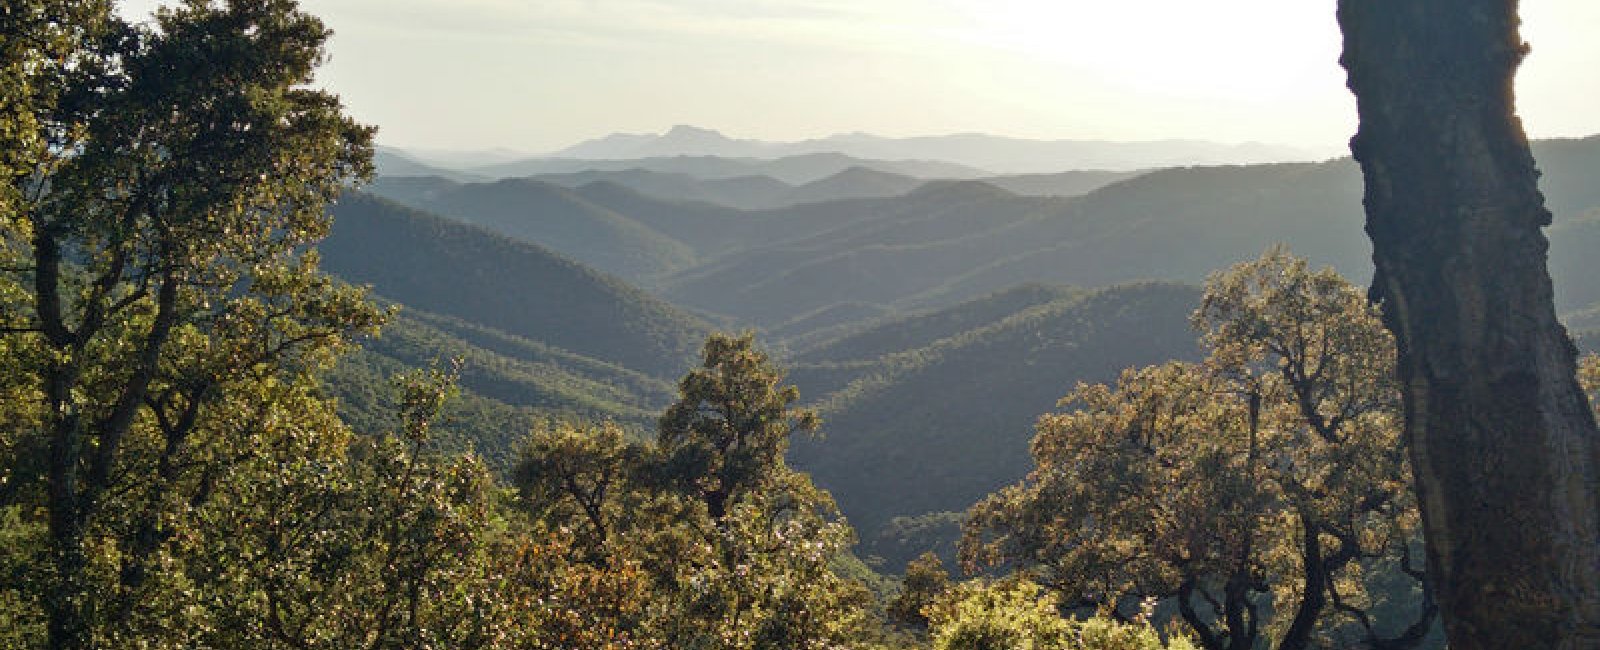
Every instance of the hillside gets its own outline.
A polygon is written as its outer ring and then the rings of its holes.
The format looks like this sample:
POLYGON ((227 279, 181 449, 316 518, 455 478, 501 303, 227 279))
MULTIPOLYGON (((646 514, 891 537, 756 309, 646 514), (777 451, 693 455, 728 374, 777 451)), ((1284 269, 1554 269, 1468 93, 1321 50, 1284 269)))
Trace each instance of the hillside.
POLYGON ((1554 280, 1555 298, 1558 311, 1565 312, 1600 306, 1600 282, 1595 281, 1600 275, 1600 261, 1596 258, 1600 250, 1600 210, 1592 210, 1585 216, 1564 220, 1546 230, 1550 241, 1550 272, 1554 280))
POLYGON ((929 184, 902 197, 808 204, 754 215, 752 232, 765 234, 764 238, 750 237, 751 247, 672 277, 663 284, 663 294, 673 300, 764 324, 779 323, 812 310, 841 302, 861 302, 888 306, 976 265, 990 252, 972 238, 1016 223, 1060 200, 1017 196, 979 182, 929 184), (938 243, 977 242, 978 248, 953 255, 937 248, 938 243))
POLYGON ((1024 284, 935 312, 904 317, 838 338, 804 352, 795 358, 796 363, 811 364, 873 359, 889 353, 926 347, 940 340, 1002 320, 1029 308, 1083 294, 1083 290, 1070 287, 1038 284, 1024 284))
POLYGON ((675 378, 694 356, 710 325, 626 284, 540 247, 361 193, 348 192, 333 209, 334 225, 330 236, 320 245, 326 270, 352 282, 370 284, 378 294, 423 311, 449 316, 658 377, 675 378))
POLYGON ((437 166, 426 163, 399 149, 379 146, 375 151, 373 161, 376 173, 379 177, 392 176, 412 177, 419 176, 432 176, 450 179, 456 181, 466 181, 485 180, 480 175, 437 166))
POLYGON ((533 180, 551 183, 574 189, 597 183, 616 184, 661 201, 708 203, 743 209, 761 209, 781 205, 782 197, 795 189, 793 185, 765 176, 746 176, 722 179, 702 179, 688 174, 653 171, 635 168, 615 171, 591 170, 568 173, 546 174, 529 177, 533 180))
POLYGON ((1091 170, 984 177, 980 180, 1013 193, 1026 196, 1053 196, 1066 197, 1083 195, 1116 182, 1129 179, 1147 172, 1149 170, 1129 171, 1095 171, 1091 170))
POLYGON ((1596 182, 1600 169, 1600 135, 1582 138, 1537 140, 1532 142, 1533 152, 1542 174, 1539 181, 1540 187, 1546 198, 1547 207, 1554 213, 1557 223, 1574 218, 1600 207, 1600 182, 1596 182))
MULTIPOLYGON (((834 303, 862 303, 897 310, 936 308, 1028 281, 1094 286, 1145 278, 1197 282, 1211 271, 1255 255, 1272 243, 1283 242, 1318 265, 1332 265, 1360 284, 1370 274, 1369 246, 1361 229, 1361 180, 1353 162, 1335 162, 1164 169, 1133 177, 1073 198, 1022 197, 984 183, 933 183, 901 197, 831 202, 752 214, 765 238, 744 237, 752 246, 673 275, 662 284, 664 294, 674 301, 772 326, 834 303)), ((1565 309, 1586 305, 1591 263, 1574 224, 1582 212, 1600 205, 1598 169, 1587 162, 1600 155, 1600 138, 1537 143, 1545 171, 1543 186, 1556 213, 1552 266, 1565 309)))
POLYGON ((1027 452, 1033 418, 1049 409, 1079 381, 1108 381, 1124 368, 1194 355, 1194 336, 1186 321, 1198 298, 1198 289, 1186 285, 1140 283, 1087 292, 1038 287, 1023 288, 883 328, 838 347, 870 361, 839 364, 797 364, 790 376, 805 396, 817 401, 824 419, 824 439, 798 442, 791 453, 794 465, 812 473, 819 485, 831 490, 864 539, 870 539, 894 516, 964 509, 978 498, 1025 473, 1030 464, 1027 452), (853 375, 841 390, 826 389, 853 375))
POLYGON ((428 192, 389 192, 389 197, 423 210, 454 218, 513 238, 541 245, 600 270, 638 281, 694 265, 696 255, 689 246, 621 214, 592 203, 568 189, 558 185, 525 179, 431 187, 428 192))
POLYGON ((712 258, 732 247, 745 247, 754 224, 747 213, 731 208, 709 203, 660 199, 621 184, 609 181, 596 181, 577 188, 573 192, 590 203, 620 214, 625 214, 635 221, 659 232, 669 232, 676 239, 704 258, 712 258))
POLYGON ((611 420, 642 434, 652 426, 660 408, 670 401, 673 389, 669 382, 448 317, 403 308, 378 336, 363 340, 361 348, 343 357, 327 377, 328 391, 340 400, 340 415, 359 432, 393 431, 398 426, 395 391, 389 382, 400 372, 461 360, 460 397, 449 404, 433 433, 445 449, 474 451, 502 470, 509 468, 526 433, 536 424, 554 419, 611 420))
POLYGON ((1352 213, 1345 198, 1359 195, 1359 177, 1348 163, 1326 163, 1163 170, 1118 183, 1074 199, 1021 197, 981 183, 959 183, 927 187, 900 198, 811 206, 811 212, 832 211, 795 220, 821 231, 787 239, 681 273, 668 282, 666 295, 685 303, 762 322, 777 321, 834 302, 859 301, 903 308, 938 307, 1028 281, 1094 286, 1146 277, 1198 281, 1212 270, 1255 255, 1274 242, 1284 241, 1317 263, 1348 269, 1363 268, 1366 252, 1357 206, 1352 213))
POLYGON ((914 189, 923 183, 923 179, 901 174, 886 172, 863 166, 853 166, 830 176, 795 187, 782 198, 780 205, 792 205, 845 199, 890 197, 901 195, 914 189))
MULTIPOLYGON (((1116 179, 1081 196, 1026 196, 1000 188, 999 180, 926 182, 899 196, 828 200, 772 209, 743 210, 703 201, 666 200, 612 179, 662 179, 652 173, 574 175, 566 181, 591 180, 566 192, 590 206, 676 240, 703 262, 670 274, 659 286, 663 296, 687 306, 763 327, 775 348, 787 352, 792 377, 808 400, 825 408, 828 438, 796 445, 793 459, 833 491, 869 541, 894 516, 964 508, 969 500, 1014 477, 1025 464, 1030 422, 1080 379, 1103 380, 1122 368, 1190 354, 1193 338, 1185 323, 1195 290, 1170 284, 1117 284, 1151 278, 1193 282, 1280 241, 1318 265, 1332 265, 1360 283, 1370 263, 1361 224, 1359 173, 1347 159, 1326 162, 1166 169, 1116 179), (1117 286, 1097 292, 1056 286, 1117 286)), ((1557 215, 1552 235, 1552 266, 1564 312, 1580 328, 1594 327, 1600 296, 1588 281, 1595 269, 1589 251, 1600 245, 1600 219, 1581 213, 1596 208, 1593 157, 1600 139, 1538 143, 1546 173, 1544 186, 1557 215)), ((487 187, 408 181, 414 193, 487 187)), ((1082 176, 1026 177, 1039 188, 1082 176)), ((863 168, 856 180, 886 177, 863 168)))
MULTIPOLYGON (((759 210, 787 207, 799 204, 854 198, 881 198, 902 195, 924 183, 925 179, 858 166, 846 169, 830 176, 797 186, 766 176, 702 179, 686 174, 633 169, 614 171, 588 170, 579 172, 537 175, 529 178, 575 189, 595 183, 614 183, 659 200, 674 202, 708 203, 746 210, 759 210)), ((1077 196, 1145 172, 1070 171, 1057 173, 985 177, 978 179, 1016 194, 1028 196, 1077 196)), ((380 194, 403 200, 396 192, 408 191, 403 187, 394 187, 395 180, 381 177, 373 190, 380 194)))

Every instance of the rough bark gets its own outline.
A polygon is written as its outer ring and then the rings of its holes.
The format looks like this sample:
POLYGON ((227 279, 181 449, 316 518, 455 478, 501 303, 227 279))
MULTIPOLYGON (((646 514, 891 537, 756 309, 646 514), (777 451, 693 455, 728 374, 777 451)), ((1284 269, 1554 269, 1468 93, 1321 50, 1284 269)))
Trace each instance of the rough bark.
POLYGON ((1600 491, 1596 424, 1575 378, 1575 350, 1554 311, 1543 227, 1549 224, 1528 142, 1514 113, 1513 74, 1527 50, 1518 32, 1517 0, 1339 0, 1339 19, 1344 32, 1344 64, 1362 121, 1351 148, 1365 175, 1367 231, 1374 245, 1374 296, 1383 302, 1387 324, 1397 337, 1410 445, 1427 543, 1429 573, 1434 578, 1451 648, 1600 648, 1600 491))

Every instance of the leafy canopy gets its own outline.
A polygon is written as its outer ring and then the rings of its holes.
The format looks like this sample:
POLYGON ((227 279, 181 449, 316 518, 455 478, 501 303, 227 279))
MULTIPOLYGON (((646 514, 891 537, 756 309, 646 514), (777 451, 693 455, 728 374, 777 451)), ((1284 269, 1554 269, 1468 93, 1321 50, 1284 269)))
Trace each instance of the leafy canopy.
POLYGON ((1399 401, 1393 377, 1393 343, 1362 294, 1329 270, 1315 271, 1276 248, 1259 258, 1212 276, 1193 320, 1208 355, 1199 363, 1175 363, 1125 371, 1115 386, 1083 385, 1061 402, 1076 409, 1040 417, 1032 450, 1037 465, 1024 482, 1002 489, 973 508, 965 528, 962 556, 970 566, 1015 566, 1063 597, 1068 606, 1116 609, 1149 597, 1170 602, 1202 646, 1304 648, 1317 638, 1408 647, 1422 641, 1436 612, 1412 553, 1418 522, 1399 434, 1399 401), (1395 576, 1400 586, 1374 590, 1369 575, 1395 576))

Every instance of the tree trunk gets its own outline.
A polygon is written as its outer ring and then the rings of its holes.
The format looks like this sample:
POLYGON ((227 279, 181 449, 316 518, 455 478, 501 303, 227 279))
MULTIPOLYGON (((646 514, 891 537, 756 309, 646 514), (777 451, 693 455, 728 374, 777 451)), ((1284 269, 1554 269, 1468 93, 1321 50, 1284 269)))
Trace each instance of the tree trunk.
POLYGON ((1518 33, 1517 0, 1339 0, 1348 84, 1358 99, 1361 127, 1350 146, 1365 175, 1367 224, 1376 266, 1373 295, 1382 300, 1387 324, 1396 335, 1406 404, 1406 427, 1426 536, 1429 563, 1451 648, 1600 648, 1600 434, 1574 377, 1576 352, 1555 314, 1542 227, 1549 224, 1528 143, 1514 112, 1512 77, 1526 50, 1518 33))

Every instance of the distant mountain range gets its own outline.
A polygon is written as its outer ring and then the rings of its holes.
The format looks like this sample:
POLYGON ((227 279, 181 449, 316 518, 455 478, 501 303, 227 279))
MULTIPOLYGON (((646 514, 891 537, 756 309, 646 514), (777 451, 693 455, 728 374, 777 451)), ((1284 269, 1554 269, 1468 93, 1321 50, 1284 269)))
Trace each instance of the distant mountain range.
MULTIPOLYGON (((884 198, 906 194, 930 180, 922 178, 883 171, 858 164, 821 179, 796 185, 765 176, 703 179, 689 174, 636 168, 621 170, 595 170, 527 176, 524 180, 537 181, 574 189, 597 183, 615 184, 656 199, 681 202, 701 202, 748 210, 780 208, 801 204, 855 198, 884 198)), ((991 176, 975 179, 1023 196, 1076 196, 1144 172, 1070 171, 1050 174, 991 176)), ((374 186, 375 192, 411 204, 435 199, 460 185, 462 181, 436 175, 396 175, 381 175, 374 186)))
POLYGON ((830 176, 853 167, 863 167, 883 172, 922 178, 975 178, 992 174, 984 170, 956 163, 934 160, 879 160, 865 159, 834 152, 820 152, 769 158, 702 155, 684 155, 607 159, 535 158, 474 168, 469 173, 480 177, 513 178, 594 171, 640 170, 684 174, 701 179, 729 179, 743 177, 766 176, 788 184, 804 184, 830 176))
POLYGON ((1097 169, 1128 170, 1191 165, 1239 164, 1313 160, 1324 156, 1294 147, 1260 143, 1227 144, 1200 140, 1168 140, 1137 142, 1089 140, 1034 140, 972 133, 922 137, 892 138, 862 133, 852 133, 795 142, 775 142, 729 138, 718 131, 680 124, 661 134, 615 134, 580 143, 550 154, 551 158, 603 160, 682 156, 707 156, 768 159, 819 153, 837 153, 864 159, 944 161, 1005 174, 1097 169))
MULTIPOLYGON (((1256 254, 1273 242, 1286 242, 1318 264, 1333 264, 1358 281, 1364 281, 1370 252, 1360 228, 1360 176, 1352 162, 1344 161, 1168 169, 1128 176, 1078 197, 1023 196, 983 180, 925 182, 864 168, 846 169, 828 179, 790 188, 745 176, 745 190, 760 185, 792 200, 800 194, 816 201, 772 209, 753 210, 653 196, 617 181, 662 181, 710 193, 690 180, 657 174, 593 172, 556 177, 466 184, 423 178, 387 179, 373 188, 382 195, 550 248, 572 258, 655 289, 668 301, 801 336, 800 321, 841 325, 840 315, 936 308, 1030 281, 1094 286, 1145 278, 1199 281, 1207 272, 1256 254)), ((1557 219, 1553 264, 1560 270, 1588 256, 1573 247, 1593 225, 1576 217, 1600 206, 1600 190, 1592 171, 1600 168, 1600 139, 1540 141, 1534 147, 1546 175, 1540 180, 1557 219)), ((1573 273, 1556 274, 1563 311, 1578 309, 1600 300, 1600 291, 1573 273)))
POLYGON ((893 138, 854 133, 796 142, 774 142, 730 138, 714 130, 681 125, 661 134, 615 134, 577 144, 543 156, 518 156, 504 149, 482 152, 411 151, 379 146, 376 163, 380 176, 437 176, 463 181, 596 172, 643 171, 688 175, 700 180, 766 176, 790 185, 809 183, 854 167, 925 179, 964 179, 999 175, 1052 174, 1068 171, 1133 171, 1175 166, 1249 164, 1320 159, 1318 153, 1287 146, 1259 143, 1230 144, 1198 140, 1123 142, 1092 140, 1040 140, 973 134, 893 138))

